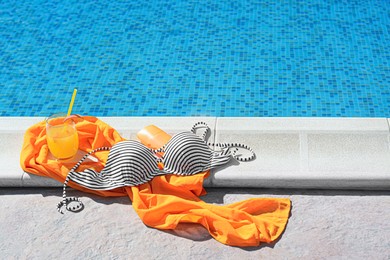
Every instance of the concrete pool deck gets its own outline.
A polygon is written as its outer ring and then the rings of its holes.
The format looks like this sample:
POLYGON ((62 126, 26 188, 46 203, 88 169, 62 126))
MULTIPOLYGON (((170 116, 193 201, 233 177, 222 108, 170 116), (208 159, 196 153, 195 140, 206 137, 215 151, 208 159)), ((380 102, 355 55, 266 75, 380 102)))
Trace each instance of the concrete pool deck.
POLYGON ((128 197, 106 198, 69 189, 69 196, 79 196, 85 206, 84 210, 76 214, 69 212, 62 215, 57 212, 56 205, 61 199, 62 192, 60 188, 1 188, 0 193, 0 204, 3 208, 0 212, 0 248, 2 259, 158 259, 166 260, 187 259, 257 259, 349 259, 389 260, 390 256, 390 191, 289 190, 234 188, 207 188, 208 194, 201 197, 206 203, 223 204, 234 203, 245 199, 263 197, 276 197, 289 198, 293 205, 290 218, 285 231, 276 243, 262 244, 258 247, 242 248, 226 246, 214 240, 203 227, 193 224, 182 224, 176 230, 162 231, 145 226, 136 213, 128 197))
MULTIPOLYGON (((209 125, 212 131, 209 138, 209 142, 237 142, 249 145, 256 153, 256 160, 249 162, 238 163, 233 161, 227 166, 213 171, 205 184, 206 187, 240 187, 263 188, 309 188, 332 189, 367 189, 386 190, 390 189, 390 124, 389 119, 383 118, 230 118, 196 117, 101 117, 99 118, 113 127, 124 137, 128 139, 136 139, 136 133, 145 126, 153 124, 171 134, 190 129, 195 122, 204 121, 209 125)), ((0 187, 60 187, 62 184, 50 179, 33 175, 22 171, 19 164, 19 158, 25 130, 30 126, 44 119, 37 117, 0 117, 0 146, 7 148, 0 151, 0 162, 3 168, 0 174, 0 187)))

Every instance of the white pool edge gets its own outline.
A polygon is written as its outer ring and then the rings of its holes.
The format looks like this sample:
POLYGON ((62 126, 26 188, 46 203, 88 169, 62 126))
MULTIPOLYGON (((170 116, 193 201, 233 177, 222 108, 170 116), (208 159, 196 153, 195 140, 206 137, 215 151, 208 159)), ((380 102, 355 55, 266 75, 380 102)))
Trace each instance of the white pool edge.
MULTIPOLYGON (((210 176, 205 183, 205 187, 233 187, 278 188, 355 189, 390 189, 390 119, 386 118, 274 118, 230 117, 98 117, 113 127, 124 137, 130 139, 135 139, 137 132, 145 126, 153 124, 172 134, 190 129, 193 124, 198 121, 206 121, 212 129, 211 142, 239 142, 251 146, 257 154, 256 161, 237 163, 232 162, 227 166, 211 172, 210 176)), ((25 130, 32 125, 45 119, 41 117, 0 117, 0 143, 4 149, 1 149, 0 162, 3 166, 0 172, 0 187, 59 187, 63 185, 57 181, 23 172, 19 164, 19 158, 25 130)))

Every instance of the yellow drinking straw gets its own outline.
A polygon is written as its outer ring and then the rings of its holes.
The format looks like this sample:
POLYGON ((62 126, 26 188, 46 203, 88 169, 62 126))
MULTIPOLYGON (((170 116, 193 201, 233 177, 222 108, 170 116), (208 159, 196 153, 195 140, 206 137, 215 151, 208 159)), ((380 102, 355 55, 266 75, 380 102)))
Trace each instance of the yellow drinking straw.
POLYGON ((72 99, 71 97, 71 102, 70 102, 67 114, 67 116, 70 116, 72 109, 75 99, 77 93, 77 89, 75 88, 73 92, 72 99))

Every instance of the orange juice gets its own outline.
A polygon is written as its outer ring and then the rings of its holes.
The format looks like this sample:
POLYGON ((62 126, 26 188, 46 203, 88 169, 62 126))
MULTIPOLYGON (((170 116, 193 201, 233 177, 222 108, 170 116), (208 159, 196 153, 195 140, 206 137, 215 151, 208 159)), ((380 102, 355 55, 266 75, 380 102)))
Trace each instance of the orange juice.
POLYGON ((76 155, 79 145, 78 135, 75 126, 74 122, 70 121, 64 122, 63 121, 65 117, 52 117, 47 120, 47 126, 46 130, 47 138, 47 143, 50 151, 56 158, 61 159, 67 159, 71 158, 76 155))

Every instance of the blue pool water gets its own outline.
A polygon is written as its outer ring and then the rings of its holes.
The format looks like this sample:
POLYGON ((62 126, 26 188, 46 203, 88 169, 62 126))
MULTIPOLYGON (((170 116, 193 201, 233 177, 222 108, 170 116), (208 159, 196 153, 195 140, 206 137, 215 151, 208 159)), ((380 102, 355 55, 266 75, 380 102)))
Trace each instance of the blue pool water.
POLYGON ((23 0, 19 1, 1 0, 0 5, 0 116, 46 116, 55 112, 66 111, 74 87, 79 88, 73 113, 107 116, 273 116, 390 117, 390 0, 343 1, 335 0, 294 1, 272 0, 266 1, 140 0, 136 1, 88 0, 23 0))

